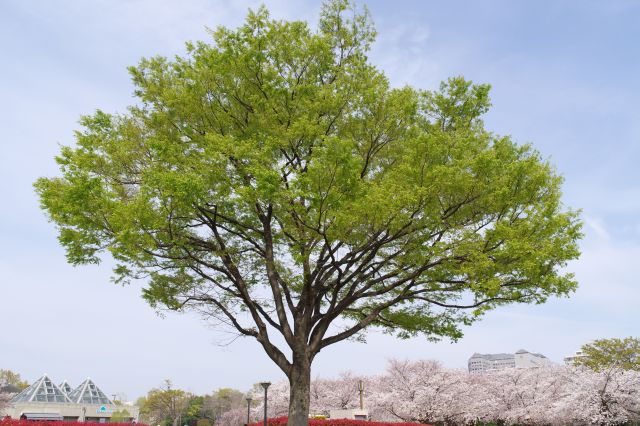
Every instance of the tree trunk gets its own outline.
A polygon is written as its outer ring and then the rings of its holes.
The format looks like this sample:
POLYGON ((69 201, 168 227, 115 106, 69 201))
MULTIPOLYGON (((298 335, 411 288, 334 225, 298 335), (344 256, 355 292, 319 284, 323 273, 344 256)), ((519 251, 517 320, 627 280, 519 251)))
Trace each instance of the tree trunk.
POLYGON ((294 356, 294 361, 289 374, 290 391, 288 421, 288 426, 307 426, 310 406, 310 370, 311 364, 306 355, 294 356))

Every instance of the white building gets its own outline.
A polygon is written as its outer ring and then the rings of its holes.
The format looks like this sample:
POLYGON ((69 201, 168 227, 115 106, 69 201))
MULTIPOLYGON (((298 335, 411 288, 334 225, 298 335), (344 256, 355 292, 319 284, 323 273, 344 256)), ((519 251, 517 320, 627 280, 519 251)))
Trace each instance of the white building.
POLYGON ((3 415, 7 415, 15 419, 40 420, 58 420, 88 422, 108 423, 116 413, 120 421, 132 422, 138 419, 139 407, 116 405, 88 378, 73 390, 66 381, 59 386, 55 385, 48 375, 44 375, 27 388, 13 397, 9 402, 9 406, 4 409, 3 415))
POLYGON ((532 353, 522 349, 515 353, 515 368, 538 368, 548 366, 552 364, 550 360, 545 356, 539 353, 532 353))
POLYGON ((586 358, 586 355, 581 351, 576 351, 574 355, 567 356, 563 358, 565 365, 574 365, 574 362, 578 359, 582 358, 586 358))
POLYGON ((502 353, 498 354, 484 354, 474 353, 468 361, 468 369, 470 373, 482 373, 487 371, 500 370, 510 368, 536 368, 550 365, 551 361, 543 355, 538 353, 533 353, 522 349, 513 354, 502 353))
POLYGON ((507 368, 515 368, 515 358, 513 354, 508 354, 504 353, 500 354, 484 354, 474 353, 468 361, 468 368, 470 373, 481 373, 493 370, 499 370, 507 368))

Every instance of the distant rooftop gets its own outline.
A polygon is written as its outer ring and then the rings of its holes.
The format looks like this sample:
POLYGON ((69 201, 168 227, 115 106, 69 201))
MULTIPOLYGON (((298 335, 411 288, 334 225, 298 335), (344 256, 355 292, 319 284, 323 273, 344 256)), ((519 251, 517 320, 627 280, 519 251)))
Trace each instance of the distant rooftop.
POLYGON ((499 354, 484 354, 474 353, 471 358, 480 358, 488 360, 503 360, 514 359, 514 354, 501 353, 499 354))
POLYGON ((521 349, 517 351, 516 354, 527 354, 527 353, 537 357, 544 358, 546 358, 547 357, 539 353, 533 353, 528 351, 524 349, 521 349))
POLYGON ((478 358, 492 361, 505 360, 511 360, 515 358, 515 355, 529 354, 539 358, 547 359, 547 357, 539 353, 533 353, 528 351, 524 349, 520 349, 514 354, 503 353, 493 354, 486 354, 474 353, 469 360, 474 359, 478 359, 478 358))
POLYGON ((88 378, 77 387, 73 391, 71 387, 65 380, 58 386, 45 374, 30 386, 13 397, 11 403, 28 402, 91 404, 102 405, 113 404, 113 402, 105 395, 103 391, 99 388, 88 378))
POLYGON ((113 402, 88 378, 69 394, 71 401, 75 403, 100 404, 113 404, 113 402))
POLYGON ((65 380, 58 386, 65 394, 69 395, 72 391, 73 390, 72 388, 66 380, 65 380))
POLYGON ((43 375, 40 379, 36 381, 17 395, 13 397, 11 401, 12 403, 19 402, 42 402, 65 403, 71 403, 71 401, 68 397, 59 387, 55 385, 47 375, 43 375))

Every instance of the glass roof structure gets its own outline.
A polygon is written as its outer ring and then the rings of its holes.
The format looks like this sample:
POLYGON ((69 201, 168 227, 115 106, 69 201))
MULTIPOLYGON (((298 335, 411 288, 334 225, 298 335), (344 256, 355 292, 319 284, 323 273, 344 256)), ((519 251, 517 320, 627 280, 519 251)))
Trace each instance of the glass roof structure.
POLYGON ((38 402, 61 403, 70 403, 72 402, 68 396, 57 386, 52 382, 46 374, 38 380, 14 397, 11 401, 12 403, 21 402, 38 402))
POLYGON ((88 378, 69 394, 68 398, 74 403, 95 404, 113 404, 111 400, 88 378))
POLYGON ((59 385, 58 386, 65 394, 69 395, 72 391, 73 390, 66 380, 59 385))

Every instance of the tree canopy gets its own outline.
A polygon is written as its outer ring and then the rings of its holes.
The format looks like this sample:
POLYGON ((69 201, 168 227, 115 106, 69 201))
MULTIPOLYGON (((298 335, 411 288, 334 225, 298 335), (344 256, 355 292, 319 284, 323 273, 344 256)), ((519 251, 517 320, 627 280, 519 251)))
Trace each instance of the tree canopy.
POLYGON ((576 357, 573 362, 577 365, 583 365, 595 371, 599 371, 610 368, 616 368, 624 370, 629 370, 640 371, 640 339, 633 337, 628 337, 624 338, 620 338, 598 339, 581 347, 581 356, 576 357))
POLYGON ((376 326, 404 338, 421 334, 431 339, 461 337, 461 325, 468 325, 489 310, 508 303, 543 303, 549 296, 570 294, 577 283, 562 267, 579 254, 580 223, 576 212, 561 205, 561 176, 535 149, 486 130, 480 116, 490 108, 489 84, 473 84, 461 77, 450 78, 434 91, 394 86, 366 55, 376 35, 367 12, 353 11, 347 0, 326 1, 316 30, 305 23, 273 20, 265 8, 249 12, 245 24, 234 30, 222 27, 212 32, 211 42, 188 43, 186 55, 173 58, 151 57, 130 68, 139 103, 120 115, 101 111, 82 117, 75 146, 65 146, 57 158, 62 176, 39 179, 35 185, 43 207, 59 230, 59 239, 71 264, 97 263, 105 252, 116 258, 115 282, 145 278, 144 298, 153 306, 180 311, 191 309, 257 340, 290 380, 308 390, 299 402, 294 396, 300 392, 292 387, 292 406, 302 406, 298 419, 306 423, 310 364, 318 352, 332 343, 359 336, 368 326, 376 326))
POLYGON ((247 403, 245 399, 246 395, 238 390, 229 388, 221 388, 211 393, 211 395, 206 395, 203 400, 202 409, 202 414, 214 421, 213 423, 227 412, 236 409, 240 409, 244 412, 247 403))
POLYGON ((0 369, 0 387, 8 385, 14 386, 21 390, 29 386, 29 383, 21 378, 20 374, 8 369, 0 369))
POLYGON ((147 395, 138 399, 137 404, 140 408, 140 414, 143 420, 157 425, 174 426, 178 425, 180 419, 189 415, 190 402, 194 396, 180 389, 174 389, 170 380, 165 380, 163 387, 150 390, 147 395))

